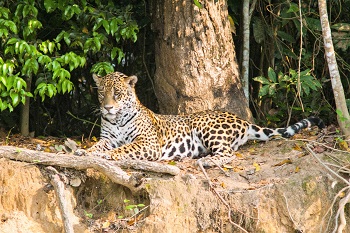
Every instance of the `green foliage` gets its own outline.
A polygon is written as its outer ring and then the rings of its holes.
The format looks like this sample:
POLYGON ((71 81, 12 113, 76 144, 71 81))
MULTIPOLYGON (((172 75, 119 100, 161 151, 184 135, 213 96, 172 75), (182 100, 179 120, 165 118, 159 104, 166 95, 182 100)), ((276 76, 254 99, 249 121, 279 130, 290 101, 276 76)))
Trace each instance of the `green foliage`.
POLYGON ((93 217, 93 214, 88 212, 85 210, 84 211, 85 216, 89 218, 90 219, 94 218, 93 217))
POLYGON ((332 31, 333 29, 332 35, 334 46, 337 49, 343 50, 341 51, 346 53, 350 46, 350 24, 348 23, 339 23, 332 25, 332 31))
MULTIPOLYGON (((293 111, 300 111, 301 107, 297 105, 293 106, 293 102, 296 98, 298 86, 298 72, 292 69, 290 69, 288 74, 284 74, 281 72, 276 73, 271 67, 268 70, 268 77, 261 76, 255 77, 254 80, 261 83, 261 87, 259 91, 259 96, 263 102, 264 101, 271 98, 273 103, 278 106, 279 111, 279 115, 284 116, 288 109, 288 106, 292 106, 293 111)), ((318 104, 313 101, 315 96, 322 88, 320 81, 314 78, 311 74, 309 69, 300 72, 300 96, 305 100, 306 106, 306 111, 312 111, 318 104)), ((275 120, 277 121, 281 119, 277 118, 270 118, 270 120, 275 120)))
POLYGON ((74 80, 73 73, 77 74, 88 67, 92 67, 91 72, 102 74, 113 72, 115 65, 121 63, 125 55, 119 45, 126 40, 136 41, 138 29, 136 22, 131 17, 131 7, 120 8, 111 0, 85 0, 77 2, 73 1, 47 0, 42 1, 36 0, 23 0, 16 3, 9 1, 0 4, 0 103, 0 111, 7 109, 11 112, 19 103, 25 103, 26 97, 39 96, 42 102, 47 98, 51 98, 58 94, 70 93, 74 88, 74 80), (31 80, 34 85, 28 86, 31 80))
MULTIPOLYGON (((276 95, 276 92, 280 92, 287 93, 296 91, 298 83, 298 74, 295 70, 291 69, 290 70, 288 75, 285 75, 281 72, 278 73, 278 76, 275 72, 270 66, 268 69, 268 77, 266 78, 262 76, 258 76, 253 80, 260 82, 262 85, 259 92, 259 97, 266 97, 264 96, 273 97, 276 95)), ((317 91, 323 87, 320 82, 312 76, 310 74, 310 69, 300 72, 300 87, 301 85, 300 93, 301 97, 305 95, 308 96, 311 90, 313 91, 317 91)))
MULTIPOLYGON (((127 205, 125 206, 125 210, 127 210, 132 211, 132 215, 138 214, 140 211, 140 209, 138 209, 146 206, 143 204, 128 204, 131 201, 127 199, 124 199, 124 203, 127 204, 129 205, 127 205)), ((124 216, 118 216, 119 219, 124 218, 124 216)))
MULTIPOLYGON (((263 85, 252 85, 252 96, 260 96, 259 100, 254 101, 260 109, 255 112, 257 118, 268 116, 271 109, 278 109, 279 117, 283 118, 286 114, 294 116, 301 114, 307 115, 311 112, 331 121, 335 120, 331 104, 334 98, 329 80, 323 45, 322 31, 317 1, 304 1, 298 2, 279 0, 274 2, 262 1, 257 4, 252 16, 252 35, 254 39, 251 44, 251 52, 252 65, 251 70, 252 78, 260 75, 264 76, 255 78, 263 85), (301 74, 301 88, 302 102, 296 97, 296 69, 313 74, 301 74), (277 71, 275 82, 269 67, 273 67, 277 71), (323 86, 322 92, 320 86, 321 81, 323 86), (306 113, 302 112, 302 104, 306 113), (315 82, 315 76, 320 80, 315 82)), ((350 47, 349 38, 349 23, 350 8, 341 7, 350 1, 345 0, 330 3, 330 22, 334 23, 332 33, 337 53, 344 52, 350 47), (341 13, 335 9, 342 9, 341 13)), ((350 85, 346 75, 350 69, 348 52, 337 57, 340 71, 344 76, 342 81, 346 91, 350 85)), ((237 6, 238 1, 230 0, 232 6, 237 6)), ((241 11, 235 9, 235 13, 241 11)), ((243 18, 236 16, 238 19, 243 18)))

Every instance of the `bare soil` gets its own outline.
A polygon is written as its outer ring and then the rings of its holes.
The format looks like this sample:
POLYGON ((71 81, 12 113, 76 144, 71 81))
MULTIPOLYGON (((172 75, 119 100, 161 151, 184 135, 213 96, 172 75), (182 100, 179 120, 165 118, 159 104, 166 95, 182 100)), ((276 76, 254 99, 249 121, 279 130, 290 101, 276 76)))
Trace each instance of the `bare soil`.
MULTIPOLYGON (((172 164, 181 168, 181 173, 175 176, 143 172, 145 182, 141 192, 133 193, 128 189, 112 182, 104 175, 91 169, 81 172, 60 168, 56 168, 71 179, 77 179, 83 182, 79 185, 67 185, 66 189, 73 194, 74 212, 78 217, 74 226, 74 232, 223 232, 241 232, 230 221, 234 222, 250 232, 331 232, 335 226, 334 215, 338 207, 331 205, 338 191, 345 186, 325 170, 323 166, 304 149, 305 142, 293 140, 279 140, 262 143, 251 143, 245 146, 236 154, 237 158, 233 163, 225 166, 223 172, 218 168, 210 168, 206 170, 213 187, 220 197, 211 189, 201 170, 196 165, 196 161, 190 159, 172 164), (220 196, 227 202, 230 209, 221 201, 220 196)), ((0 232, 36 232, 63 232, 63 225, 55 194, 44 166, 2 159, 0 154, 0 232)), ((39 143, 43 150, 53 151, 54 145, 63 141, 55 139, 30 139, 17 137, 1 142, 34 149, 39 143)), ((314 150, 323 161, 332 162, 331 158, 337 157, 348 161, 349 154, 322 148, 317 144, 313 143, 314 150)), ((316 140, 317 136, 303 135, 310 141, 316 140)), ((350 227, 346 226, 345 232, 350 232, 350 227)), ((129 173, 136 172, 130 169, 129 173)), ((342 174, 345 178, 348 174, 342 174)))

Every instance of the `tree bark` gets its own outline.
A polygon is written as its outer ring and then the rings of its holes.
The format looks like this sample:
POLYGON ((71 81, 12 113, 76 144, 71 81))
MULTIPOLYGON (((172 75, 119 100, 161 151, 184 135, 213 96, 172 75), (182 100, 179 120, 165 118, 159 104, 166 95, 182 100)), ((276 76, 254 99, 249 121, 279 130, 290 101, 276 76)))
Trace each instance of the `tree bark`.
POLYGON ((242 84, 246 100, 249 104, 249 62, 250 56, 249 58, 250 46, 250 27, 249 6, 249 0, 243 0, 243 6, 242 10, 243 20, 243 42, 242 63, 241 67, 242 79, 242 84))
POLYGON ((318 1, 320 17, 324 42, 325 53, 328 65, 334 97, 337 111, 337 115, 338 123, 340 127, 343 134, 348 137, 350 136, 350 117, 346 103, 343 86, 341 81, 336 59, 332 39, 330 26, 329 25, 327 9, 326 0, 320 0, 318 1))
MULTIPOLYGON (((30 97, 26 96, 25 99, 25 104, 23 105, 21 105, 20 125, 20 131, 23 136, 29 136, 29 122, 30 104, 30 97)), ((30 93, 32 78, 31 76, 29 77, 28 77, 26 82, 27 84, 26 91, 30 93)))
POLYGON ((251 114, 245 99, 239 76, 238 66, 235 57, 235 52, 228 17, 227 4, 225 0, 212 1, 206 0, 200 1, 200 4, 195 4, 193 0, 153 0, 153 27, 156 33, 156 60, 155 89, 159 104, 160 112, 167 114, 185 114, 208 109, 215 110, 225 110, 233 112, 243 118, 251 120, 251 114))

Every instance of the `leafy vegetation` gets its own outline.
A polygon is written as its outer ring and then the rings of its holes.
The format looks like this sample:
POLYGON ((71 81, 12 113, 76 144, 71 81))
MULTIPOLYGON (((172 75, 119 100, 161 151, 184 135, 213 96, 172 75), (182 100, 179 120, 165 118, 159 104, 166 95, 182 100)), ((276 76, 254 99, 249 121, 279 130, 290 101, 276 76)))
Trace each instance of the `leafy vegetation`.
MULTIPOLYGON (((156 109, 152 85, 150 79, 155 69, 154 56, 154 39, 150 24, 151 10, 147 1, 79 0, 20 0, 20 1, 0 1, 0 126, 17 133, 20 112, 18 108, 31 99, 30 107, 31 129, 38 135, 78 135, 84 133, 88 135, 93 127, 89 122, 94 122, 98 118, 91 113, 97 104, 97 100, 91 73, 95 72, 101 75, 117 70, 130 74, 137 74, 139 78, 138 92, 141 100, 152 109, 156 109)), ((252 13, 251 66, 250 74, 253 112, 258 121, 267 121, 278 122, 282 119, 306 117, 311 114, 316 114, 330 121, 335 121, 337 114, 333 108, 334 100, 323 51, 321 29, 317 1, 301 1, 301 7, 297 2, 280 0, 272 3, 268 1, 259 1, 252 13)), ((333 39, 346 96, 350 100, 350 83, 347 77, 350 70, 350 59, 348 55, 350 30, 350 0, 329 2, 333 39)), ((237 51, 241 51, 241 1, 229 0, 230 19, 237 29, 234 37, 237 51)), ((193 1, 193 6, 202 7, 203 3, 199 1, 193 1)))
MULTIPOLYGON (((332 107, 334 98, 331 87, 323 47, 323 42, 317 1, 302 1, 300 6, 295 2, 279 0, 274 2, 266 1, 258 2, 252 16, 251 26, 253 39, 251 43, 251 72, 252 94, 255 98, 251 101, 255 111, 254 115, 261 121, 267 120, 276 122, 289 117, 299 119, 310 114, 317 114, 329 121, 335 121, 336 115, 332 107), (303 72, 307 72, 310 77, 305 80, 300 80, 301 88, 300 93, 302 98, 298 98, 298 84, 296 87, 293 72, 301 73, 301 79, 303 79, 303 72), (279 78, 276 83, 271 80, 270 67, 278 73, 279 78), (314 80, 317 80, 320 85, 315 86, 314 80), (265 77, 268 81, 261 77, 265 77)), ((336 2, 331 2, 330 13, 333 32, 332 33, 338 55, 339 68, 344 75, 343 80, 345 92, 349 94, 349 82, 346 74, 350 69, 348 57, 346 53, 350 44, 348 38, 349 26, 349 0, 344 0, 336 2)), ((240 25, 240 4, 235 0, 230 0, 229 4, 232 10, 231 15, 235 20, 236 24, 240 25)), ((236 45, 240 44, 240 31, 235 38, 236 45)))
POLYGON ((272 115, 267 116, 267 119, 271 121, 281 121, 281 117, 285 117, 286 114, 280 115, 280 111, 281 112, 289 113, 291 107, 294 113, 305 114, 309 114, 318 107, 319 109, 318 103, 313 101, 307 102, 305 106, 303 104, 304 109, 301 108, 302 103, 297 105, 295 103, 301 100, 297 99, 298 93, 298 89, 300 86, 300 97, 303 99, 307 99, 309 98, 314 99, 316 93, 321 91, 322 87, 321 83, 315 78, 310 74, 310 70, 308 69, 299 73, 291 68, 288 75, 281 72, 277 74, 272 68, 268 68, 268 77, 259 76, 252 79, 262 84, 259 91, 259 96, 262 102, 268 101, 271 99, 274 104, 279 107, 279 111, 276 115, 270 116, 272 115))
MULTIPOLYGON (((21 103, 25 105, 26 97, 38 98, 43 102, 48 98, 52 98, 58 94, 71 93, 74 87, 86 87, 83 92, 88 89, 91 82, 90 73, 94 72, 103 75, 114 71, 115 67, 123 62, 125 55, 122 48, 126 41, 136 42, 139 29, 137 23, 132 17, 132 6, 128 4, 117 3, 111 0, 85 0, 77 2, 70 0, 65 1, 59 0, 23 0, 18 2, 6 1, 0 3, 0 35, 1 39, 0 48, 0 111, 7 110, 11 112, 21 103)), ((84 93, 86 98, 91 99, 91 93, 84 93)))

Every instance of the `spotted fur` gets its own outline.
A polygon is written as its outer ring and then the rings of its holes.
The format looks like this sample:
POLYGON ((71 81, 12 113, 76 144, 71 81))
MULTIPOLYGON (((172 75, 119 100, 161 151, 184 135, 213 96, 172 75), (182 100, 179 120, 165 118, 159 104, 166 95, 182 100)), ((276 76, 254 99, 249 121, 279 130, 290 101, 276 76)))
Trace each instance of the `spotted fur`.
POLYGON ((212 158, 207 160, 206 165, 212 165, 211 160, 215 159, 217 163, 222 164, 228 162, 234 158, 234 151, 251 139, 255 139, 265 141, 274 136, 280 136, 286 138, 291 137, 302 129, 316 125, 320 128, 325 127, 321 119, 314 117, 310 117, 286 128, 269 129, 261 127, 239 118, 234 114, 228 112, 212 111, 207 111, 186 115, 162 115, 156 114, 142 105, 136 96, 134 87, 137 81, 137 76, 129 76, 116 72, 103 77, 93 76, 97 85, 102 116, 101 140, 89 149, 87 153, 117 160, 121 159, 156 160, 174 160, 186 157, 195 158, 205 157, 210 154, 212 158))

